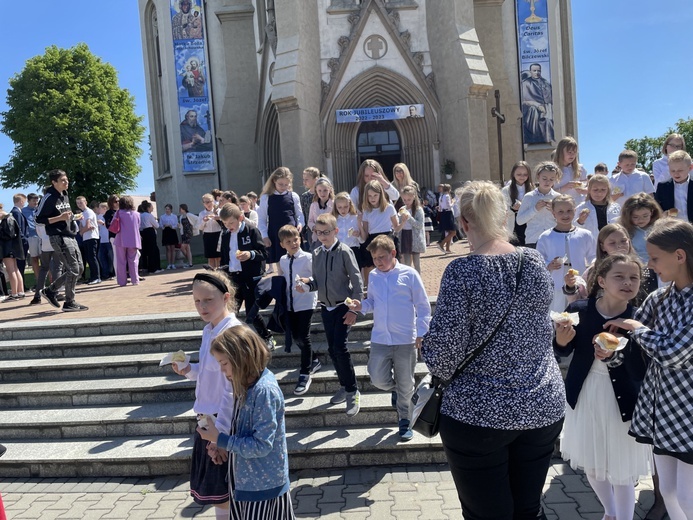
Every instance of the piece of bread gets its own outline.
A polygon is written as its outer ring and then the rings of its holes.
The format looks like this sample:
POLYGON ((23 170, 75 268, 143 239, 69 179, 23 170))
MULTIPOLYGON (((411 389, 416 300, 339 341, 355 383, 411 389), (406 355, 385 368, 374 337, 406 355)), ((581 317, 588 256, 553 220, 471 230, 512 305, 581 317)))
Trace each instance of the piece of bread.
POLYGON ((350 307, 351 306, 355 304, 354 300, 348 297, 344 300, 344 304, 350 307))
POLYGON ((579 271, 571 268, 571 269, 568 270, 567 274, 573 276, 579 276, 579 271))
POLYGON ((235 254, 236 258, 239 258, 243 253, 243 251, 239 250, 237 250, 235 254))
POLYGON ((600 345, 600 346, 606 350, 616 350, 619 346, 619 338, 612 334, 607 332, 603 332, 597 335, 597 341, 600 345))
POLYGON ((677 217, 679 212, 678 209, 674 208, 672 208, 668 210, 668 216, 671 217, 677 217))
POLYGON ((183 350, 179 350, 172 355, 171 361, 174 362, 185 362, 186 360, 186 355, 184 351, 183 350))

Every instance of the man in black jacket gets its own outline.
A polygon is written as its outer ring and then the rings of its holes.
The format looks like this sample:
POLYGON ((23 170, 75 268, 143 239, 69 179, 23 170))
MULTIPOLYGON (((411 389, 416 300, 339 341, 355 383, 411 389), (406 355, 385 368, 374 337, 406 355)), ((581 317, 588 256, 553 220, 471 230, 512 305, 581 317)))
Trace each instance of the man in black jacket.
POLYGON ((78 231, 76 220, 82 216, 72 214, 67 191, 69 184, 68 177, 64 171, 56 169, 48 173, 52 186, 48 189, 39 206, 36 215, 36 221, 44 225, 55 255, 62 265, 63 269, 62 275, 53 281, 51 285, 41 291, 42 296, 52 305, 57 308, 61 307, 57 298, 60 287, 65 286, 65 300, 62 311, 69 312, 88 310, 87 306, 79 305, 75 300, 75 290, 76 282, 83 272, 84 268, 78 245, 75 237, 78 231))
POLYGON ((663 210, 668 212, 668 216, 674 217, 693 222, 693 185, 690 181, 691 159, 690 155, 684 151, 680 150, 670 154, 668 162, 669 172, 672 178, 666 181, 658 183, 655 195, 655 199, 659 203, 663 210))
MULTIPOLYGON (((220 208, 219 217, 228 231, 222 233, 222 255, 221 266, 228 266, 228 273, 236 289, 235 297, 237 311, 244 302, 247 315, 254 305, 256 297, 256 288, 264 273, 264 264, 267 258, 267 251, 262 240, 261 233, 251 221, 245 219, 243 212, 236 204, 226 203, 220 208)), ((276 343, 262 316, 258 313, 251 320, 256 331, 267 343, 269 349, 274 350, 276 343)))

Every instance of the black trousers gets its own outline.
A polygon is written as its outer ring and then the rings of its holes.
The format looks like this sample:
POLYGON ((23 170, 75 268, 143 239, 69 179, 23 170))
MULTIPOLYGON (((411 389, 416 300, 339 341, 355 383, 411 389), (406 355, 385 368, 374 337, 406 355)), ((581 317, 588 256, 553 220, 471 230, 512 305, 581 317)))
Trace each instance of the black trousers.
MULTIPOLYGON (((230 277, 232 282, 236 288, 235 296, 236 308, 240 311, 241 304, 245 303, 246 316, 255 304, 256 299, 255 295, 255 291, 260 279, 246 278, 242 277, 239 273, 230 273, 230 277)), ((265 340, 270 340, 271 333, 268 329, 264 320, 259 312, 251 322, 257 333, 265 340)))
POLYGON ((160 270, 160 251, 157 242, 156 230, 153 228, 146 228, 141 231, 141 243, 142 247, 141 252, 140 267, 144 266, 150 274, 160 270))
POLYGON ((321 314, 327 338, 328 346, 328 352, 333 362, 341 386, 345 388, 347 392, 355 392, 358 388, 352 360, 347 346, 348 336, 351 326, 344 324, 344 318, 349 309, 346 305, 341 304, 331 311, 322 306, 321 314))
POLYGON ((292 340, 298 345, 301 352, 300 361, 300 374, 305 375, 309 374, 313 357, 311 339, 311 322, 313 314, 313 309, 299 311, 289 311, 289 321, 291 332, 292 340))
POLYGON ((541 497, 555 442, 562 428, 563 420, 542 428, 529 430, 501 430, 474 426, 460 422, 445 415, 441 415, 440 434, 461 504, 465 520, 520 520, 545 518, 541 505, 541 497))

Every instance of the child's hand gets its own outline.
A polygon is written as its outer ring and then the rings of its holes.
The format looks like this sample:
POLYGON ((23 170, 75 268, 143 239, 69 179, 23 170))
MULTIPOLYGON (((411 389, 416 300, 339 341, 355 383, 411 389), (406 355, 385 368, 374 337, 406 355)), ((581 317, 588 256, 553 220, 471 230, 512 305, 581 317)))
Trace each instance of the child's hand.
POLYGON ((269 248, 271 245, 272 244, 271 240, 267 237, 266 237, 264 238, 263 239, 263 244, 267 247, 269 248))
POLYGON ((354 299, 352 299, 350 305, 347 306, 352 310, 357 311, 361 311, 362 309, 362 305, 361 301, 354 299))
POLYGON ((588 208, 584 208, 580 213, 577 221, 579 225, 584 225, 588 216, 589 216, 590 211, 588 208))
POLYGON ((556 342, 559 346, 564 347, 568 345, 576 335, 576 332, 569 320, 561 323, 555 323, 556 338, 556 342))
POLYGON ((548 207, 547 201, 543 200, 541 200, 536 203, 535 208, 537 211, 541 211, 543 209, 548 207))
POLYGON ((515 211, 519 211, 519 210, 521 206, 521 202, 517 201, 515 201, 514 206, 513 204, 512 209, 515 211))
MULTIPOLYGON (((300 285, 296 284, 295 287, 296 291, 300 293, 304 293, 307 292, 302 285, 300 285)), ((301 283, 306 285, 310 283, 310 279, 306 278, 298 278, 298 279, 301 283)))
POLYGON ((206 429, 204 429, 197 427, 197 431, 203 439, 212 442, 216 442, 219 436, 219 432, 214 424, 210 420, 206 429))
POLYGON ((564 283, 566 286, 571 288, 576 286, 577 280, 577 275, 571 274, 569 269, 569 271, 564 277, 564 283))
POLYGON ((343 323, 348 326, 349 326, 353 325, 356 321, 356 316, 355 312, 347 312, 344 317, 343 323))
POLYGON ((238 251, 236 255, 236 257, 240 262, 244 262, 250 259, 251 257, 251 252, 249 251, 238 251))
POLYGON ((613 193, 613 191, 611 197, 613 201, 615 201, 619 199, 625 195, 622 193, 613 193))
POLYGON ((179 375, 184 376, 188 373, 190 372, 191 368, 190 364, 187 364, 181 371, 178 367, 177 363, 175 362, 171 363, 171 365, 174 372, 179 375))
POLYGON ((625 319, 620 318, 616 319, 613 319, 606 322, 603 327, 609 332, 614 333, 618 328, 629 331, 633 331, 644 326, 641 322, 631 319, 625 319))
POLYGON ((422 337, 417 337, 416 340, 415 345, 416 349, 420 349, 422 345, 422 337))
POLYGON ((603 360, 612 357, 615 351, 603 349, 599 344, 595 341, 598 335, 593 336, 593 344, 595 352, 595 358, 599 360, 603 360))
POLYGON ((562 269, 564 264, 563 263, 563 258, 561 257, 555 257, 547 266, 548 270, 551 271, 562 269))

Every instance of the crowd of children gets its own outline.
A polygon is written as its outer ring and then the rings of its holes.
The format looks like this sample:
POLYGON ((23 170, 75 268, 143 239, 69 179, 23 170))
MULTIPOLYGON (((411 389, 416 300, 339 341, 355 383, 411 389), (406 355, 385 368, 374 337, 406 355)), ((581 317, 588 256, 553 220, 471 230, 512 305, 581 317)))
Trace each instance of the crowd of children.
MULTIPOLYGON (((441 185, 434 205, 400 165, 392 183, 375 160, 362 163, 353 192, 335 193, 332 183, 314 167, 303 171, 304 194, 293 192, 293 174, 283 166, 271 174, 259 196, 213 193, 202 195, 204 209, 196 216, 182 203, 177 217, 169 204, 158 220, 151 215, 151 203, 145 201, 140 212, 141 248, 150 271, 157 271, 156 228, 162 227, 168 269, 175 268, 175 249, 180 231, 181 250, 191 266, 190 241, 201 232, 210 271, 196 274, 192 288, 196 309, 205 323, 199 363, 173 367, 176 373, 197 381, 195 411, 203 422, 195 435, 191 489, 196 501, 217 506, 217 518, 293 518, 289 490, 283 395, 267 366, 276 342, 263 316, 253 310, 269 265, 282 283, 273 298, 284 305, 288 336, 301 349, 294 395, 305 395, 322 364, 311 344, 311 321, 318 307, 328 342, 328 353, 341 387, 329 402, 343 405, 348 418, 360 413, 361 394, 348 346, 348 336, 359 312, 374 316, 368 370, 373 385, 391 394, 400 440, 412 439, 410 406, 418 350, 432 313, 420 274, 420 256, 426 249, 426 221, 435 209, 443 236, 437 246, 446 253, 456 232, 453 195, 450 185, 441 185), (238 321, 234 313, 243 304, 252 329, 238 321)), ((585 471, 610 520, 632 519, 635 480, 654 471, 653 453, 664 503, 672 520, 693 519, 693 331, 693 236, 690 161, 681 136, 674 134, 668 140, 653 183, 648 174, 636 169, 637 153, 627 150, 619 154, 618 173, 588 175, 578 160, 577 142, 570 137, 559 141, 553 161, 539 163, 533 171, 527 162, 515 163, 504 191, 508 229, 517 245, 538 249, 554 282, 553 312, 577 314, 578 321, 556 318, 555 349, 558 356, 572 355, 565 383, 567 392, 566 419, 561 444, 562 456, 585 471), (617 350, 610 350, 594 339, 605 330, 625 339, 617 350)), ((101 244, 107 261, 113 220, 120 218, 116 199, 96 206, 97 216, 78 198, 81 214, 74 223, 61 173, 55 176, 49 209, 40 204, 35 220, 40 257, 36 298, 57 299, 59 286, 81 274, 81 262, 71 258, 74 236, 80 232, 93 283, 113 272, 97 261, 101 244), (63 273, 49 269, 53 255, 69 259, 63 273), (49 274, 54 283, 41 292, 49 274)), ((24 291, 15 273, 19 259, 14 242, 1 241, 13 299, 24 291)), ((73 288, 66 291, 66 304, 75 305, 73 288)), ((18 233, 20 224, 0 213, 18 233)))

